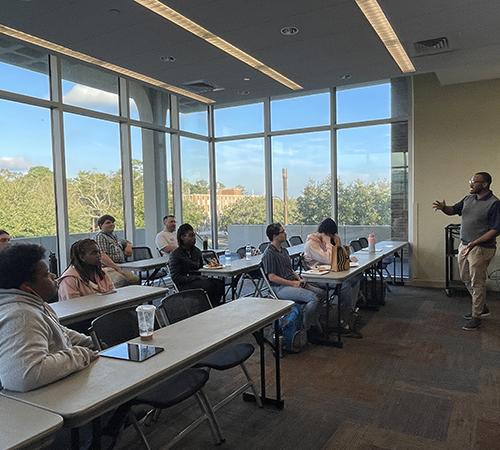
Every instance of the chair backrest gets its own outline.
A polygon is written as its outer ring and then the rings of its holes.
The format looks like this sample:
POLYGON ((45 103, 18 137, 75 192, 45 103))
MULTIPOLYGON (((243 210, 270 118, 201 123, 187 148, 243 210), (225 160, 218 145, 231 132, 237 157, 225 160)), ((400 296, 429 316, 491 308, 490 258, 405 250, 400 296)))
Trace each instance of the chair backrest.
POLYGON ((208 264, 212 259, 219 261, 219 259, 215 251, 211 250, 202 250, 202 257, 204 264, 208 264))
POLYGON ((171 324, 178 322, 205 311, 212 309, 212 305, 206 293, 203 289, 192 289, 175 293, 168 296, 163 299, 159 307, 160 317, 166 320, 164 325, 171 324))
POLYGON ((369 240, 365 237, 359 237, 358 240, 361 245, 362 248, 367 248, 369 246, 368 241, 369 240))
POLYGON ((351 240, 349 244, 353 249, 356 252, 362 249, 361 243, 357 240, 351 240))
POLYGON ((288 240, 286 240, 282 242, 281 247, 284 248, 289 248, 290 246, 290 244, 288 240))
MULTIPOLYGON (((245 246, 238 248, 236 252, 240 258, 240 259, 244 259, 246 256, 246 246, 245 246)), ((253 252, 257 249, 253 246, 251 246, 252 253, 253 252)))
POLYGON ((132 255, 133 261, 135 261, 147 259, 151 259, 153 256, 150 248, 146 246, 141 246, 137 247, 132 247, 132 255))
POLYGON ((139 332, 137 316, 135 310, 135 306, 113 310, 98 317, 92 321, 89 330, 96 347, 102 349, 110 347, 135 338, 139 336, 139 332))
POLYGON ((269 246, 270 242, 264 242, 259 245, 259 250, 261 253, 265 253, 264 252, 267 248, 269 246))
POLYGON ((303 243, 303 239, 298 235, 294 235, 296 236, 292 236, 289 238, 289 242, 291 246, 299 245, 303 243))
POLYGON ((278 299, 278 297, 274 291, 268 278, 267 275, 264 270, 263 266, 262 262, 259 266, 259 270, 266 286, 268 290, 270 298, 278 299))

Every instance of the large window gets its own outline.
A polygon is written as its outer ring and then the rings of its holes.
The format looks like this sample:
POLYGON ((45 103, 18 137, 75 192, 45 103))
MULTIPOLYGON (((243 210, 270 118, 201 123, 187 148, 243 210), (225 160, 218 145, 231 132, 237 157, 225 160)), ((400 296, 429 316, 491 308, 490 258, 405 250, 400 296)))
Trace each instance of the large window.
POLYGON ((42 244, 49 250, 55 252, 57 247, 55 236, 56 232, 54 186, 52 163, 50 113, 48 109, 30 106, 0 99, 0 193, 0 227, 6 230, 15 238, 40 238, 37 242, 42 244))
POLYGON ((123 230, 123 205, 119 129, 118 124, 83 116, 65 113, 64 117, 68 202, 69 228, 71 234, 92 233, 98 230, 97 219, 104 214, 110 214, 115 217, 117 223, 116 230, 123 230))
POLYGON ((215 136, 219 137, 235 135, 239 135, 263 132, 264 128, 263 109, 263 103, 255 103, 251 104, 220 108, 215 109, 214 113, 215 127, 215 136))
POLYGON ((208 133, 208 119, 207 106, 188 99, 179 99, 179 115, 180 129, 186 131, 206 136, 208 133))
POLYGON ((332 208, 331 200, 330 161, 330 133, 326 131, 293 135, 277 136, 272 138, 273 197, 273 219, 285 225, 292 224, 316 224, 326 217, 330 217, 332 208))
POLYGON ((328 92, 309 95, 303 95, 290 98, 272 100, 271 105, 271 126, 273 131, 278 130, 301 128, 326 125, 330 124, 330 94, 328 92))
POLYGON ((191 224, 200 237, 207 238, 211 241, 210 198, 208 147, 206 142, 188 138, 182 137, 180 142, 181 146, 181 165, 182 187, 182 210, 183 222, 191 224))
POLYGON ((0 89, 3 90, 45 99, 49 99, 48 55, 40 50, 34 48, 28 47, 21 43, 0 35, 0 89))
POLYGON ((338 209, 339 225, 347 225, 345 237, 346 242, 366 235, 372 231, 378 231, 378 238, 390 239, 391 205, 391 166, 390 125, 376 125, 378 126, 359 127, 339 130, 337 135, 338 155, 338 209))
POLYGON ((109 73, 79 62, 68 59, 62 59, 62 80, 63 102, 67 104, 102 112, 113 114, 118 114, 119 110, 118 89, 118 77, 109 73))
POLYGON ((218 234, 220 247, 228 247, 234 250, 248 243, 256 242, 261 239, 259 226, 257 235, 253 236, 251 232, 252 227, 243 227, 239 225, 259 225, 265 223, 266 219, 265 189, 264 144, 263 138, 223 142, 216 144, 217 190, 218 234))

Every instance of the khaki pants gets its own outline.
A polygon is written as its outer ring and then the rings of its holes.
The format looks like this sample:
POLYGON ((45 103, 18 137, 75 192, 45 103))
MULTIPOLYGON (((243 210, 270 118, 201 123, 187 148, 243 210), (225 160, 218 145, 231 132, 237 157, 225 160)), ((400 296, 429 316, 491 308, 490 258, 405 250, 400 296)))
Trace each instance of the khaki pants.
POLYGON ((458 249, 458 261, 460 276, 466 287, 472 297, 472 317, 479 317, 484 308, 486 295, 486 290, 487 268, 495 253, 496 248, 486 248, 477 246, 472 249, 466 257, 462 256, 462 252, 465 247, 461 242, 458 249))

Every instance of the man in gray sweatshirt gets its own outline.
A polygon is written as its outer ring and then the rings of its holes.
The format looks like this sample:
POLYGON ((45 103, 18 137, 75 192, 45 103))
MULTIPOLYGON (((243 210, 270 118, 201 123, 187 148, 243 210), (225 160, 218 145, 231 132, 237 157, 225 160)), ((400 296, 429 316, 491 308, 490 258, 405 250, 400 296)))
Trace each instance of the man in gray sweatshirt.
POLYGON ((463 327, 464 330, 475 330, 480 326, 482 317, 486 317, 490 314, 485 302, 486 290, 487 268, 496 251, 496 238, 500 233, 500 201, 490 190, 492 179, 490 174, 486 172, 478 172, 469 180, 470 194, 452 206, 446 205, 445 200, 433 202, 433 209, 439 210, 448 215, 462 215, 461 234, 461 241, 458 251, 458 263, 461 278, 472 297, 472 313, 464 316, 467 322, 463 327))
POLYGON ((61 325, 55 313, 46 301, 56 295, 57 289, 54 277, 43 260, 45 253, 44 247, 33 244, 12 245, 0 252, 0 386, 8 390, 25 392, 56 381, 86 367, 97 358, 97 352, 93 351, 91 338, 61 325))

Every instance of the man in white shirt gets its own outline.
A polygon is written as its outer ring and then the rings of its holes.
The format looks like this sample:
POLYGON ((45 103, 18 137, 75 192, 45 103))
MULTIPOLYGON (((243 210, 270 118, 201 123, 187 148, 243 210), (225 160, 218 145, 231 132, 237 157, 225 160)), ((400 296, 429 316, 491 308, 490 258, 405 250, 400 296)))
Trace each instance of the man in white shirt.
POLYGON ((177 248, 178 246, 176 234, 176 218, 172 215, 166 215, 163 219, 164 226, 163 230, 158 233, 155 239, 155 243, 157 248, 164 257, 168 258, 171 252, 177 248))

